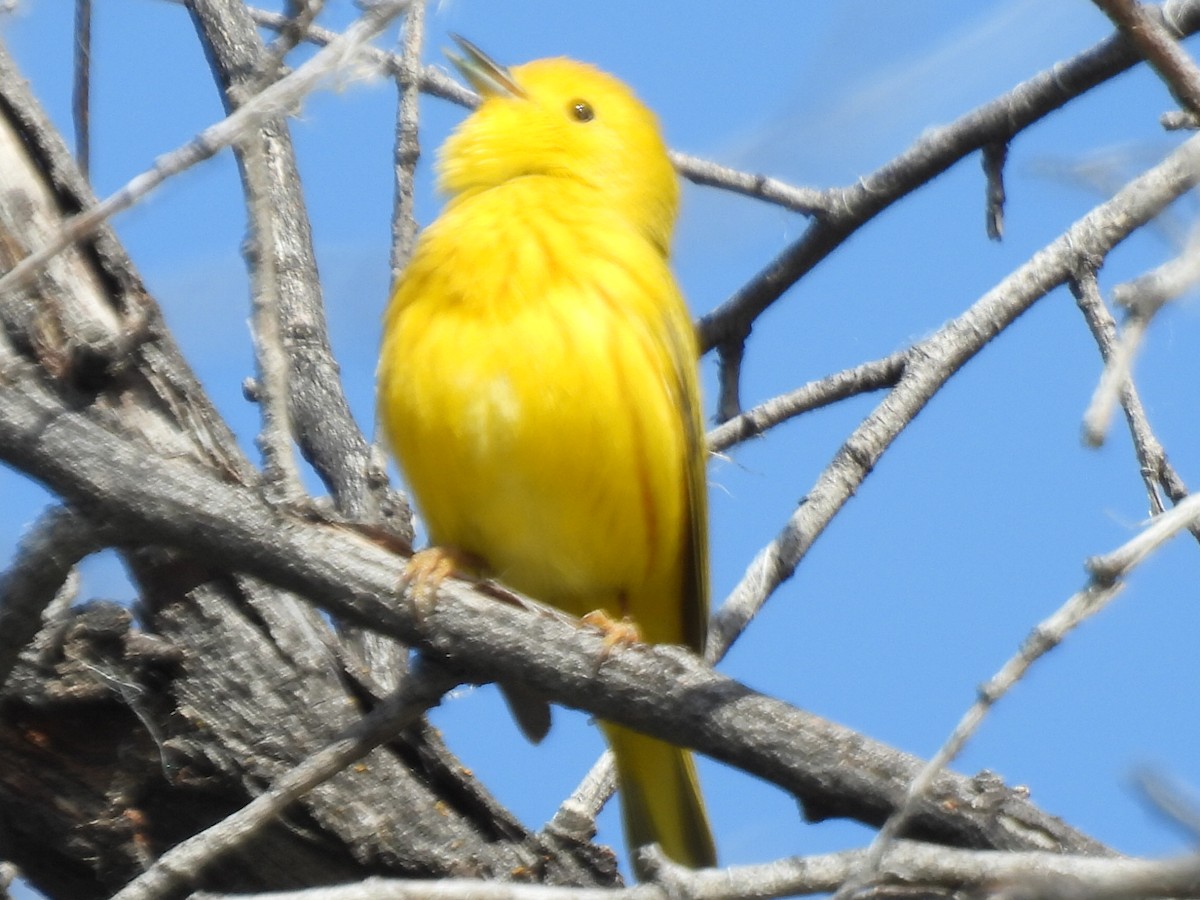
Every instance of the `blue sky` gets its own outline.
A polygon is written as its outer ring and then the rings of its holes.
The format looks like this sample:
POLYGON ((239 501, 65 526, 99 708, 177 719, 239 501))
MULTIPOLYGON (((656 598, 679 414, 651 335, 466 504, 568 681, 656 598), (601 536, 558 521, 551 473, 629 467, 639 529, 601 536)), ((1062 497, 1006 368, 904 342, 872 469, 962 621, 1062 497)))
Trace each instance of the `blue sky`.
MULTIPOLYGON (((1099 452, 1081 447, 1078 424, 1100 371, 1097 351, 1069 294, 1062 289, 1041 302, 961 372, 905 432, 721 667, 735 678, 918 755, 934 753, 984 680, 1014 651, 1029 629, 1084 583, 1083 560, 1131 538, 1148 511, 1135 460, 1121 426, 1099 452)), ((448 31, 461 32, 504 63, 564 54, 596 63, 627 80, 659 115, 673 148, 817 188, 847 184, 899 153, 927 128, 943 124, 1108 34, 1107 19, 1080 0, 972 0, 784 2, 668 4, 451 1, 430 9, 426 60, 441 63, 448 31)), ((1156 125, 1171 99, 1154 76, 1141 69, 1121 77, 1019 136, 1009 152, 1007 234, 998 245, 983 234, 983 182, 974 156, 872 222, 761 317, 749 344, 742 398, 749 404, 906 345, 955 316, 1103 197, 1061 173, 1101 158, 1121 182, 1179 142, 1156 125)), ((993 713, 955 768, 969 774, 985 767, 1031 790, 1033 801, 1125 853, 1160 854, 1183 850, 1182 839, 1130 790, 1130 772, 1145 764, 1194 784, 1199 781, 1197 700, 1200 547, 1182 537, 1135 573, 1124 596, 1055 651, 993 713)), ((394 93, 389 82, 349 78, 309 99, 293 127, 338 358, 355 412, 370 427, 379 316, 386 298, 394 93)), ((199 373, 249 449, 258 423, 239 386, 252 370, 245 271, 238 251, 246 221, 234 164, 226 153, 173 181, 114 223, 199 373)), ((92 179, 106 195, 222 114, 187 14, 160 0, 96 4, 92 179)), ((732 589, 756 551, 776 533, 853 427, 881 398, 869 396, 803 417, 711 464, 714 600, 732 589)), ((522 743, 491 689, 461 690, 433 714, 454 750, 533 828, 548 818, 602 748, 598 732, 579 714, 562 712, 541 748, 522 743)), ((713 308, 802 232, 805 219, 757 202, 689 185, 677 237, 675 270, 697 315, 713 308)), ((860 845, 869 833, 845 822, 806 826, 785 793, 715 763, 700 767, 724 863, 744 863, 860 845)), ((1200 429, 1193 409, 1200 368, 1200 316, 1190 300, 1166 310, 1152 327, 1136 374, 1151 421, 1185 482, 1200 483, 1200 429)), ((19 0, 0 32, 53 118, 70 134, 71 5, 60 0, 19 0)), ((0 560, 6 558, 46 497, 16 476, 1 471, 0 560)), ((429 182, 433 151, 464 112, 426 98, 417 215, 428 223, 440 207, 429 182)), ((1106 290, 1174 254, 1163 234, 1148 231, 1117 250, 1100 275, 1106 290)), ((85 570, 88 596, 130 596, 116 563, 99 558, 85 570)), ((353 18, 352 4, 331 0, 324 23, 337 28, 353 18)), ((611 807, 602 818, 601 839, 620 846, 619 822, 611 807)), ((1189 199, 1174 210, 1186 222, 1196 211, 1189 199)), ((716 365, 700 363, 710 387, 716 365)))

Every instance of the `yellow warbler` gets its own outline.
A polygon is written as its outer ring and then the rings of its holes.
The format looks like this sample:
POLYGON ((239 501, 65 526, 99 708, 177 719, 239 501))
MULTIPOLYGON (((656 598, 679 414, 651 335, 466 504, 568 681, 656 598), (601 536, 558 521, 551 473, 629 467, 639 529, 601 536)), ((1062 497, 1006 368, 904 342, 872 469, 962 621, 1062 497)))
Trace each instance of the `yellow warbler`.
MULTIPOLYGON (((439 157, 439 187, 449 197, 442 215, 424 231, 386 312, 379 373, 380 418, 434 543, 455 558, 476 560, 485 573, 578 617, 593 611, 632 619, 643 640, 703 649, 708 615, 707 514, 703 443, 693 326, 667 261, 680 190, 655 118, 622 82, 590 66, 566 59, 543 59, 506 70, 457 37, 465 57, 453 59, 483 99, 446 143, 439 157)), ((656 841, 672 859, 694 867, 715 865, 715 850, 690 753, 616 725, 602 723, 617 762, 627 840, 632 848, 656 841)))

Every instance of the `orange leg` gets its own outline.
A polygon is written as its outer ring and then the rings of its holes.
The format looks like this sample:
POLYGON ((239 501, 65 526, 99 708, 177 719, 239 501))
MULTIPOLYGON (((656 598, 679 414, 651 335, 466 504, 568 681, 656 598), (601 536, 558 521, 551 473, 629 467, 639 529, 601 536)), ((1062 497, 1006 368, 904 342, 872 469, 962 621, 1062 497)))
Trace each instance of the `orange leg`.
POLYGON ((400 579, 400 590, 409 592, 419 616, 424 616, 431 610, 442 582, 450 576, 476 578, 479 570, 479 560, 472 555, 453 547, 430 547, 415 553, 411 556, 400 579))
POLYGON ((625 647, 641 641, 641 635, 636 623, 628 616, 616 620, 604 610, 598 609, 584 615, 581 619, 582 623, 599 629, 604 636, 600 658, 597 662, 597 667, 604 662, 612 651, 619 647, 625 647))

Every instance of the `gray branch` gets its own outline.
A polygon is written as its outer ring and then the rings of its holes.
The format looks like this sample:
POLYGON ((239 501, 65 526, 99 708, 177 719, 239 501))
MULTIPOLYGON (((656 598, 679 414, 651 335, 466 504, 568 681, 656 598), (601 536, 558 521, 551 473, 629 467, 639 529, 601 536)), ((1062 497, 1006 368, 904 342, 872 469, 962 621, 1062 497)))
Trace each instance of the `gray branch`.
MULTIPOLYGON (((133 539, 183 548, 193 557, 214 559, 305 597, 338 617, 388 634, 448 662, 461 676, 474 681, 511 681, 558 702, 698 750, 778 784, 798 797, 812 820, 844 815, 879 826, 899 802, 922 762, 854 732, 747 689, 679 648, 637 645, 602 658, 604 636, 547 609, 531 613, 455 582, 444 585, 432 610, 394 597, 403 562, 350 530, 302 521, 278 512, 246 487, 219 481, 194 463, 157 458, 107 430, 83 411, 65 409, 18 364, 7 365, 9 389, 0 394, 0 458, 43 481, 90 516, 102 517, 133 539)), ((1103 852, 1103 847, 1041 812, 1021 796, 986 779, 982 782, 942 773, 916 808, 909 832, 961 846, 1011 849, 1049 846, 1072 851, 1103 852)))
MULTIPOLYGON (((1200 897, 1200 861, 1194 855, 1165 860, 1105 859, 1034 852, 999 853, 948 848, 901 840, 892 845, 882 861, 879 885, 858 895, 864 898, 981 896, 1019 898, 1085 897, 1098 900, 1151 897, 1200 897)), ((822 855, 790 858, 769 864, 690 872, 663 860, 659 868, 662 884, 646 884, 623 890, 566 890, 546 886, 491 884, 466 880, 448 880, 438 883, 373 879, 358 884, 257 896, 254 900, 496 900, 669 900, 681 896, 694 900, 732 900, 830 894, 861 864, 865 851, 847 851, 822 855)), ((195 900, 251 900, 247 898, 200 894, 195 900)))
POLYGON ((731 643, 780 584, 787 580, 827 525, 857 489, 894 440, 959 369, 1036 302, 1057 287, 1071 282, 1081 268, 1103 258, 1119 243, 1200 181, 1200 138, 1194 137, 1079 221, 977 301, 969 310, 908 350, 903 374, 894 388, 848 438, 779 534, 759 553, 714 618, 709 644, 722 649, 731 643))
MULTIPOLYGON (((330 346, 309 222, 300 189, 301 182, 284 116, 277 115, 261 119, 256 129, 244 132, 235 143, 249 200, 271 217, 271 228, 256 230, 258 262, 273 273, 277 296, 278 335, 287 367, 288 410, 295 438, 305 456, 329 487, 340 512, 354 521, 377 523, 387 518, 396 532, 411 540, 411 518, 405 503, 388 491, 384 475, 348 408, 330 346), (253 156, 244 160, 242 148, 254 142, 253 156), (249 160, 262 160, 260 165, 248 165, 249 160), (260 174, 261 185, 253 177, 260 174)), ((260 83, 260 63, 269 57, 241 0, 190 0, 189 4, 232 113, 250 100, 242 92, 260 83)))
MULTIPOLYGON (((1004 95, 973 110, 951 124, 926 131, 909 149, 849 187, 828 190, 825 197, 805 200, 807 206, 823 209, 802 235, 719 307, 702 317, 698 327, 704 348, 736 346, 746 339, 755 320, 786 291, 867 222, 968 155, 990 146, 1006 145, 1025 128, 1094 87, 1137 64, 1142 59, 1119 32, 1095 46, 1031 78, 1004 95)), ((1172 26, 1181 34, 1190 34, 1200 27, 1200 0, 1172 3, 1172 26)), ((718 406, 723 420, 740 411, 737 372, 722 378, 722 395, 718 406)), ((1155 8, 1147 13, 1160 18, 1162 13, 1155 8)))

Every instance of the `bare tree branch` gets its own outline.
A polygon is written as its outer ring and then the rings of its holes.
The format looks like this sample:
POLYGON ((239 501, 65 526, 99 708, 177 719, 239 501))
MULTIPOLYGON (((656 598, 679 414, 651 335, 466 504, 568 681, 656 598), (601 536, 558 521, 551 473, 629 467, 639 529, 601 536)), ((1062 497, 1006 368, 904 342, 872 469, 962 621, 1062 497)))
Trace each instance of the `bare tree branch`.
POLYGON ((707 436, 709 452, 718 453, 746 440, 759 436, 771 428, 804 413, 830 405, 853 396, 894 386, 903 374, 908 351, 899 351, 886 357, 858 365, 802 386, 788 393, 771 399, 723 423, 710 431, 707 436))
MULTIPOLYGON (((393 597, 401 561, 347 530, 311 524, 278 513, 245 487, 219 482, 194 464, 157 458, 93 422, 85 412, 65 410, 11 359, 0 366, 10 389, 0 393, 0 458, 38 478, 94 516, 101 516, 134 539, 177 545, 300 593, 339 617, 384 632, 450 661, 467 680, 516 682, 550 699, 701 751, 781 785, 802 800, 811 819, 846 816, 881 825, 921 766, 920 761, 750 690, 715 672, 680 647, 636 645, 608 655, 597 672, 604 636, 549 611, 534 615, 448 581, 443 586, 431 611, 393 597)), ((1101 846, 1043 814, 1013 792, 942 773, 912 819, 913 832, 962 846, 1011 848, 1053 845, 1069 851, 1102 852, 1101 846), (969 799, 982 790, 994 798, 985 803, 969 799)))
MULTIPOLYGON (((1130 380, 1123 389, 1121 398, 1142 478, 1146 486, 1150 515, 1156 515, 1166 509, 1158 493, 1160 486, 1172 503, 1178 503, 1188 495, 1187 487, 1169 462, 1165 450, 1154 434, 1135 386, 1130 380)), ((1109 358, 1117 344, 1116 323, 1102 300, 1094 271, 1087 268, 1082 274, 1071 282, 1071 289, 1105 361, 1109 358)), ((1200 540, 1200 531, 1194 531, 1195 536, 1200 540)))
POLYGON ((790 210, 808 215, 820 214, 829 210, 830 196, 828 192, 791 185, 778 179, 741 171, 679 151, 671 151, 672 161, 681 175, 699 185, 716 187, 774 204, 790 210))
POLYGON ((1007 144, 992 143, 984 145, 982 149, 983 168, 986 180, 986 233, 990 239, 997 241, 1002 238, 1004 227, 1004 207, 1006 200, 1003 174, 1008 151, 1007 144))
POLYGON ((325 0, 288 0, 289 16, 285 25, 279 30, 276 38, 266 50, 262 62, 258 67, 260 71, 260 80, 247 94, 256 93, 276 79, 288 54, 305 40, 308 31, 325 6, 325 0))
MULTIPOLYGON (((1122 332, 1118 335, 1113 325, 1111 340, 1102 346, 1105 368, 1084 417, 1084 441, 1093 447, 1103 445, 1113 407, 1119 400, 1128 410, 1127 399, 1132 390, 1132 365, 1151 320, 1165 303, 1176 298, 1200 280, 1200 228, 1194 228, 1180 254, 1161 266, 1125 284, 1117 285, 1113 290, 1114 302, 1126 308, 1129 314, 1122 332)), ((1081 277, 1076 296, 1096 293, 1096 299, 1087 304, 1090 310, 1104 310, 1094 272, 1081 277)))
POLYGON ((1191 495, 1168 510, 1154 517, 1148 525, 1136 537, 1110 553, 1087 560, 1087 567, 1098 584, 1114 583, 1125 576, 1133 568, 1182 530, 1195 527, 1200 520, 1200 495, 1191 495))
MULTIPOLYGON (((1200 861, 1194 855, 1165 860, 1104 859, 1035 852, 1002 853, 951 849, 910 841, 896 841, 882 860, 883 890, 863 893, 863 897, 960 897, 965 894, 993 897, 1074 897, 1119 898, 1200 896, 1200 861)), ((684 896, 692 900, 735 900, 746 897, 769 898, 831 893, 861 864, 866 851, 848 851, 817 856, 795 857, 764 865, 692 872, 659 856, 659 882, 620 890, 570 890, 538 885, 497 884, 471 880, 407 881, 372 879, 353 885, 256 895, 256 900, 403 900, 433 898, 440 900, 565 900, 569 897, 587 900, 665 900, 684 896)), ((197 894, 195 900, 250 900, 230 895, 197 894)))
POLYGON ((1072 596, 1057 610, 1033 629, 1017 652, 978 691, 977 700, 966 712, 947 739, 910 785, 902 803, 875 836, 861 867, 840 887, 836 896, 848 897, 880 875, 882 862, 887 849, 902 831, 920 799, 930 788, 937 773, 950 764, 979 729, 991 708, 1023 678, 1035 662, 1062 642, 1070 632, 1104 608, 1124 587, 1119 583, 1090 584, 1072 596))
POLYGON ((1148 8, 1135 0, 1093 0, 1159 75, 1178 102, 1194 116, 1200 115, 1200 71, 1192 59, 1181 47, 1164 22, 1159 10, 1148 8))
POLYGON ((812 544, 853 493, 893 441, 955 372, 1039 299, 1055 288, 1072 280, 1083 262, 1103 259, 1110 250, 1200 180, 1200 141, 1193 137, 1157 166, 1130 182, 1110 200, 1097 207, 976 302, 968 311, 909 349, 903 375, 879 406, 855 429, 780 533, 759 553, 714 618, 709 642, 722 650, 736 638, 779 584, 789 578, 812 544))
MULTIPOLYGON (((827 210, 811 223, 805 233, 720 306, 701 318, 699 328, 703 348, 733 346, 746 339, 755 320, 788 289, 869 220, 970 153, 991 145, 1006 145, 1022 130, 1081 94, 1136 64, 1141 58, 1119 33, 1090 49, 1031 78, 1004 95, 981 106, 948 125, 925 132, 908 150, 848 188, 831 189, 820 206, 827 210)), ((1200 2, 1193 0, 1172 6, 1172 24, 1184 34, 1200 28, 1200 2)), ((735 378, 723 385, 719 407, 722 417, 728 417, 740 408, 735 378)))
POLYGON ((357 883, 305 890, 254 895, 195 894, 196 900, 248 900, 261 898, 273 900, 427 900, 546 900, 665 900, 667 895, 659 886, 646 884, 625 888, 571 888, 561 889, 544 885, 521 884, 464 879, 446 879, 435 882, 424 880, 395 880, 371 878, 357 883))
POLYGON ((407 13, 400 67, 396 77, 399 93, 394 151, 395 200, 393 209, 391 267, 393 281, 397 279, 409 260, 416 240, 417 228, 414 211, 415 171, 420 157, 419 127, 420 61, 424 40, 425 0, 414 0, 407 13))
POLYGON ((1113 287, 1113 302, 1133 315, 1148 318, 1152 317, 1166 304, 1177 299, 1200 281, 1200 229, 1194 229, 1180 253, 1160 266, 1128 282, 1113 287))
POLYGON ((595 834, 596 819, 603 807, 613 795, 617 788, 615 761, 611 751, 606 749, 588 771, 578 785, 562 803, 544 829, 547 833, 564 835, 577 840, 590 840, 595 834))
MULTIPOLYGON (((265 402, 286 388, 277 401, 287 400, 286 417, 304 454, 329 487, 341 514, 360 522, 392 521, 393 530, 411 540, 410 514, 401 500, 387 491, 385 475, 350 413, 329 343, 308 218, 300 191, 300 180, 285 121, 278 113, 264 116, 235 138, 240 157, 250 151, 241 168, 253 217, 263 230, 256 231, 259 265, 278 287, 276 310, 263 313, 264 337, 277 333, 283 358, 272 364, 273 355, 261 357, 265 382, 286 377, 286 383, 260 385, 265 402), (262 154, 262 165, 254 165, 254 154, 262 154), (262 175, 262 183, 256 185, 255 173, 262 175)), ((192 0, 190 7, 210 51, 232 112, 231 120, 332 51, 343 62, 408 4, 397 2, 375 5, 339 41, 354 40, 340 52, 336 41, 295 72, 253 97, 243 98, 244 91, 258 82, 259 65, 266 52, 242 3, 231 0, 192 0), (365 28, 368 16, 379 16, 388 13, 365 28), (362 34, 351 36, 352 29, 362 26, 362 34)), ((285 414, 277 409, 270 418, 279 420, 285 414)), ((283 449, 276 446, 273 455, 277 460, 283 449)))
POLYGON ((31 642, 41 626, 43 611, 53 602, 77 562, 104 546, 100 534, 92 524, 67 507, 57 506, 44 513, 23 538, 13 563, 0 576, 0 686, 6 682, 21 651, 31 642))
POLYGON ((85 178, 89 176, 90 162, 90 105, 92 0, 76 0, 74 76, 72 103, 73 122, 75 129, 77 163, 85 178))
MULTIPOLYGON (((1166 860, 1105 859, 1034 852, 1002 853, 953 849, 909 841, 895 841, 880 860, 878 884, 855 895, 866 898, 935 897, 987 896, 994 899, 1085 897, 1093 898, 1190 897, 1200 896, 1200 859, 1193 855, 1166 860)), ((867 857, 866 851, 851 851, 822 856, 789 858, 769 865, 692 873, 664 860, 667 884, 684 889, 695 900, 728 900, 740 896, 777 897, 831 892, 848 883, 867 857)))
POLYGON ((181 888, 194 886, 206 870, 240 847, 299 798, 392 738, 441 699, 442 695, 456 684, 456 678, 435 665, 426 665, 414 671, 397 692, 343 734, 282 777, 271 787, 242 809, 169 850, 157 859, 151 868, 114 895, 113 900, 159 900, 177 893, 181 888))
MULTIPOLYGON (((250 222, 249 234, 244 244, 244 253, 250 273, 251 287, 251 324, 258 376, 245 386, 244 393, 259 406, 262 422, 256 445, 262 455, 262 478, 265 490, 273 502, 296 504, 307 496, 292 448, 293 425, 289 400, 292 396, 289 360, 281 331, 280 242, 277 238, 272 203, 274 193, 264 146, 250 138, 240 143, 244 190, 250 222)), ((315 276, 315 264, 296 274, 315 276)), ((300 278, 299 283, 314 285, 319 282, 314 278, 300 278)), ((314 261, 310 257, 299 263, 314 261)))
POLYGON ((168 178, 214 155, 249 130, 285 112, 333 72, 337 71, 407 6, 409 0, 381 0, 369 7, 357 21, 304 65, 260 93, 226 118, 206 129, 182 147, 161 157, 152 168, 130 180, 125 186, 104 200, 69 219, 55 235, 0 278, 0 296, 26 285, 46 262, 69 246, 93 233, 98 226, 114 214, 129 207, 163 183, 168 178))

